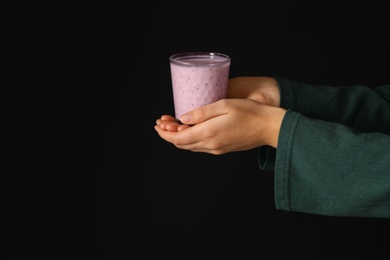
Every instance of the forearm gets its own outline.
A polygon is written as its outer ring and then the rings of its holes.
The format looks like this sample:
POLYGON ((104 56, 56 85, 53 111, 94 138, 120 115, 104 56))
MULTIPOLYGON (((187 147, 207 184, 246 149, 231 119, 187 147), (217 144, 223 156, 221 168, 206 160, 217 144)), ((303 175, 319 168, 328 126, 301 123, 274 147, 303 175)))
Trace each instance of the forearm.
POLYGON ((360 130, 369 132, 373 131, 386 133, 390 133, 390 85, 386 85, 375 88, 370 88, 365 86, 337 87, 315 85, 311 85, 282 78, 276 77, 280 91, 280 106, 285 108, 294 110, 312 118, 341 123, 355 128, 360 130))
MULTIPOLYGON (((337 216, 390 217, 390 201, 388 196, 390 189, 390 136, 380 133, 364 133, 340 124, 315 119, 311 119, 293 111, 288 111, 282 124, 275 161, 275 201, 277 209, 324 215, 337 216)), ((276 151, 272 149, 268 151, 276 151)))

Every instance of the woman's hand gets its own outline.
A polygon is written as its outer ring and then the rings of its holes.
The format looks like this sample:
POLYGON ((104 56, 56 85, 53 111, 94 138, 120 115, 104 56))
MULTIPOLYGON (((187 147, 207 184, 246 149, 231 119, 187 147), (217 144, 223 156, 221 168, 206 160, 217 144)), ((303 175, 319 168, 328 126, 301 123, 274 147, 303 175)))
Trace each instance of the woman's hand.
POLYGON ((161 138, 173 144, 180 149, 190 150, 196 152, 203 152, 217 155, 230 152, 247 150, 264 145, 268 145, 276 147, 281 124, 286 110, 276 107, 262 104, 250 99, 224 99, 196 109, 183 115, 179 120, 186 125, 179 124, 174 117, 168 115, 164 115, 156 121, 155 129, 161 138))

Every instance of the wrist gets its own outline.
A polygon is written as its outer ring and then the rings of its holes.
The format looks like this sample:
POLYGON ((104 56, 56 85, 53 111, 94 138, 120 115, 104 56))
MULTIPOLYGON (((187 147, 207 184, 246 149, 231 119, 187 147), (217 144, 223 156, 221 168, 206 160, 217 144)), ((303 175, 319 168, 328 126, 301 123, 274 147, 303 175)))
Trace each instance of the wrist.
POLYGON ((264 87, 264 91, 267 91, 268 103, 273 106, 278 107, 280 106, 280 92, 277 80, 276 79, 272 77, 268 77, 266 81, 264 82, 266 85, 266 87, 264 87))

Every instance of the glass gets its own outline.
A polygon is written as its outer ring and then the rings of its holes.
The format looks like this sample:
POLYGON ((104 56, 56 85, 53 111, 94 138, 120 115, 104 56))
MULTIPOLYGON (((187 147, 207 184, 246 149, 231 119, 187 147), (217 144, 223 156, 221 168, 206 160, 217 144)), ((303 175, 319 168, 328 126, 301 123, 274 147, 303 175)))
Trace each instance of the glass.
POLYGON ((226 98, 228 84, 231 59, 228 55, 220 53, 210 52, 187 52, 183 53, 178 53, 170 56, 170 65, 175 115, 176 119, 179 120, 180 116, 187 112, 204 105, 226 98))

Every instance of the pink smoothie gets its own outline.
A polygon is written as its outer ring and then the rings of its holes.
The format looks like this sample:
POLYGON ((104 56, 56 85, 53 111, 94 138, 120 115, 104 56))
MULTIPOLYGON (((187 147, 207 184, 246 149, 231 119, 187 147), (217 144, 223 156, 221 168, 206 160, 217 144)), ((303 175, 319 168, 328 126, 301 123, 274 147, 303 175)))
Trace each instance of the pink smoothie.
POLYGON ((170 64, 175 112, 175 116, 178 120, 181 115, 198 107, 212 103, 221 99, 226 98, 229 75, 230 63, 230 58, 224 54, 205 53, 201 54, 194 54, 187 57, 178 57, 172 56, 170 64))

